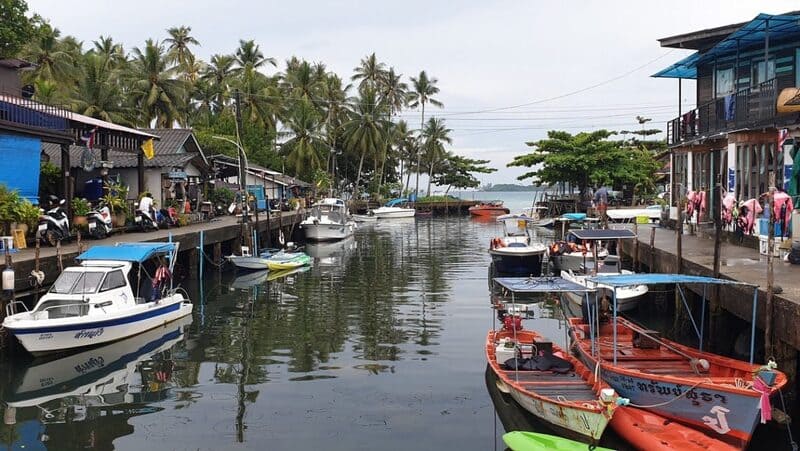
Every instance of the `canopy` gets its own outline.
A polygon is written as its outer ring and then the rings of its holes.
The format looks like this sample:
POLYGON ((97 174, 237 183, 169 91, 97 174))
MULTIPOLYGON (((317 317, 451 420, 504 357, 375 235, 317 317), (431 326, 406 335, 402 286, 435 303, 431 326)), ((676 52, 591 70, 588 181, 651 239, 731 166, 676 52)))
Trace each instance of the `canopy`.
POLYGON ((606 240, 625 239, 636 238, 637 235, 630 230, 624 229, 617 230, 613 229, 582 229, 570 231, 570 233, 578 239, 583 240, 606 240))
POLYGON ((756 45, 764 46, 768 35, 770 42, 782 41, 800 36, 800 13, 774 15, 762 13, 731 34, 704 53, 697 52, 651 76, 665 78, 684 78, 697 79, 697 68, 699 64, 735 54, 739 50, 751 49, 756 45))
POLYGON ((515 293, 545 293, 582 292, 593 292, 594 290, 559 277, 499 277, 493 279, 493 281, 508 290, 515 293))
POLYGON ((385 205, 386 207, 390 207, 395 206, 409 202, 409 199, 405 198, 399 198, 388 201, 385 205))
POLYGON ((77 257, 78 260, 107 260, 118 261, 143 262, 156 255, 161 254, 168 254, 174 252, 177 248, 176 243, 119 243, 113 246, 107 245, 94 246, 89 249, 77 257))
POLYGON ((736 285, 753 287, 757 286, 752 284, 730 280, 699 276, 676 274, 636 274, 593 277, 586 280, 604 285, 614 287, 637 285, 668 284, 688 284, 692 283, 699 284, 724 285, 736 285))

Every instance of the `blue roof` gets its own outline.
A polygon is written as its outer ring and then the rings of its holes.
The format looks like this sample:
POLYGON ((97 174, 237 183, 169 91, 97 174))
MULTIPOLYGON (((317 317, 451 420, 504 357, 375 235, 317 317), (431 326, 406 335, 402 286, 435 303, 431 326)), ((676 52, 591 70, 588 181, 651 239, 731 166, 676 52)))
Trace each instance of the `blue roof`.
POLYGON ((499 277, 493 279, 493 281, 510 291, 516 293, 545 293, 550 292, 554 293, 571 292, 593 292, 594 290, 559 277, 499 277))
POLYGON ((117 261, 142 262, 158 254, 165 254, 173 252, 176 248, 176 243, 119 243, 113 246, 105 245, 93 246, 76 258, 79 260, 108 260, 117 261))
POLYGON ((698 52, 660 71, 652 76, 666 78, 697 78, 697 65, 721 57, 735 54, 739 50, 751 49, 755 45, 764 45, 768 33, 770 41, 778 41, 800 36, 800 14, 796 13, 777 15, 766 14, 762 13, 732 33, 709 50, 703 53, 698 52))
POLYGON ((724 285, 737 285, 754 287, 757 285, 731 280, 680 274, 658 274, 660 273, 648 274, 638 274, 605 276, 588 278, 588 280, 594 282, 604 285, 615 287, 637 285, 668 284, 688 284, 692 283, 701 284, 724 285))
POLYGON ((390 207, 409 202, 410 201, 406 198, 399 198, 388 201, 385 205, 385 206, 390 207))

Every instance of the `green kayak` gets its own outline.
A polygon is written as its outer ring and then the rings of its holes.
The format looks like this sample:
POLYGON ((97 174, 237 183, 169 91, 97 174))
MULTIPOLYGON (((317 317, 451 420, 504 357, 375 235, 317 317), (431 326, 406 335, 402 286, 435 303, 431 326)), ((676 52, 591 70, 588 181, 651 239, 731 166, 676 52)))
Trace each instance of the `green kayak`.
POLYGON ((596 447, 592 447, 588 444, 575 441, 560 437, 539 433, 520 431, 513 431, 503 435, 503 439, 506 445, 513 451, 542 451, 546 450, 565 451, 587 451, 591 450, 600 451, 614 451, 608 448, 596 447))

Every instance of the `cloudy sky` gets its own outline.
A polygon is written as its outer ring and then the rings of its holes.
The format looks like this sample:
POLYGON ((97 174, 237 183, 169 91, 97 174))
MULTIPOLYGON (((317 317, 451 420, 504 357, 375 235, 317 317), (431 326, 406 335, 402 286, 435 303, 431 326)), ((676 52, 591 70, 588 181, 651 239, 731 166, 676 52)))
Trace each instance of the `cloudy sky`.
MULTIPOLYGON (((98 0, 28 0, 30 10, 50 19, 53 25, 89 44, 100 35, 110 35, 128 47, 141 46, 146 38, 164 39, 166 27, 189 25, 202 46, 194 50, 205 61, 214 53, 232 53, 241 39, 255 39, 265 54, 282 62, 294 55, 315 62, 320 61, 346 79, 363 56, 376 51, 378 58, 409 78, 423 70, 438 78, 443 108, 430 112, 446 118, 454 139, 453 150, 459 154, 487 159, 500 171, 481 177, 484 182, 513 182, 524 170, 505 166, 515 155, 526 152, 525 142, 542 138, 548 129, 563 129, 574 132, 600 128, 619 130, 637 128, 636 115, 652 118, 654 127, 663 128, 666 121, 677 116, 677 81, 649 78, 651 74, 691 53, 687 50, 664 49, 658 46, 658 38, 749 20, 760 12, 779 13, 800 9, 796 1, 674 0, 670 2, 621 1, 456 1, 408 0, 400 3, 376 0, 280 1, 140 0, 133 2, 98 0)), ((693 103, 693 83, 684 83, 684 105, 693 103)), ((402 116, 414 125, 420 121, 419 111, 408 111, 402 116)))

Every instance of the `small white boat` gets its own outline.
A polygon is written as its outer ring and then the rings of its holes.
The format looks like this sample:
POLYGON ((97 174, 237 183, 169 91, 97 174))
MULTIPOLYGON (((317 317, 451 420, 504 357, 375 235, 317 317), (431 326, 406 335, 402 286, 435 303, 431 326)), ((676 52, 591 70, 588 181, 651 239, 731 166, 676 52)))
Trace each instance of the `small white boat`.
POLYGON ((408 218, 414 217, 417 211, 413 208, 409 208, 392 206, 384 206, 379 208, 372 210, 373 215, 378 219, 385 219, 408 218))
POLYGON ((353 235, 356 225, 355 221, 350 218, 344 201, 340 199, 330 198, 326 198, 312 205, 311 211, 307 217, 300 223, 300 228, 304 230, 307 239, 311 241, 330 241, 343 239, 353 235))
POLYGON ((497 216, 497 222, 502 224, 504 236, 493 238, 490 242, 489 250, 494 266, 498 273, 508 275, 541 276, 542 258, 547 249, 545 245, 532 240, 528 224, 533 222, 531 218, 524 215, 509 214, 497 216))
POLYGON ((120 243, 114 246, 94 246, 77 257, 81 265, 64 269, 51 288, 30 311, 19 301, 8 304, 3 325, 33 355, 74 349, 111 342, 135 335, 190 314, 193 306, 182 289, 172 287, 171 273, 177 258, 179 243, 120 243), (169 266, 163 265, 156 270, 155 281, 151 281, 143 263, 151 258, 168 256, 169 266), (136 291, 131 285, 131 278, 137 282, 136 291))
POLYGON ((241 251, 241 255, 231 255, 226 257, 230 262, 234 264, 237 268, 249 270, 263 270, 268 268, 268 264, 271 254, 267 251, 264 252, 256 256, 252 255, 248 246, 242 246, 241 251))
POLYGON ((364 215, 354 214, 356 215, 352 215, 352 217, 357 223, 361 223, 376 222, 378 218, 373 214, 368 214, 364 215))
MULTIPOLYGON (((612 291, 611 287, 588 280, 594 277, 601 279, 605 276, 622 275, 627 275, 634 274, 632 271, 621 269, 620 264, 619 257, 613 255, 607 257, 598 263, 597 273, 593 275, 593 265, 591 264, 586 267, 582 273, 577 273, 572 270, 562 270, 560 275, 564 279, 590 289, 596 290, 599 298, 607 297, 611 301, 612 291)), ((632 285, 630 286, 618 287, 616 291, 617 301, 617 310, 623 312, 631 310, 635 308, 642 297, 647 294, 649 290, 647 285, 632 285)), ((570 302, 580 307, 583 302, 583 297, 581 293, 568 292, 566 295, 570 302)))

